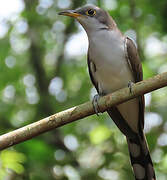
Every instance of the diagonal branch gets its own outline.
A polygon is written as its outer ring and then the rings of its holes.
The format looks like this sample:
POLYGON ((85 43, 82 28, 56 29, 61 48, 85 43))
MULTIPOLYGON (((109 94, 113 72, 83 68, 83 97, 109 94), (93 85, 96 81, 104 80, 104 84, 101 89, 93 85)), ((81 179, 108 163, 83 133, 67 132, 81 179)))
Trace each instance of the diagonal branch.
MULTIPOLYGON (((92 103, 90 102, 86 102, 86 103, 79 105, 64 111, 58 113, 43 119, 39 121, 23 127, 21 128, 0 136, 0 150, 4 149, 11 146, 22 142, 32 138, 43 133, 53 129, 64 125, 80 119, 86 117, 90 115, 95 114, 92 103)), ((116 105, 131 99, 138 96, 152 91, 163 87, 167 86, 167 72, 164 73, 156 76, 147 80, 136 83, 132 88, 132 93, 130 93, 129 88, 124 88, 106 96, 100 98, 99 101, 99 107, 102 113, 103 112, 105 111, 109 108, 116 105)))

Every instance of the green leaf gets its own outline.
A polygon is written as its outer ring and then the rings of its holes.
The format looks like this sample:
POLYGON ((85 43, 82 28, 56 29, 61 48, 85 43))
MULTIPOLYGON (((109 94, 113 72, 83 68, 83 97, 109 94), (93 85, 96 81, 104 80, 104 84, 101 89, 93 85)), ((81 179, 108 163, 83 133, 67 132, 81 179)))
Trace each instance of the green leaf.
POLYGON ((99 144, 106 140, 111 136, 111 132, 110 129, 103 125, 101 125, 97 127, 91 131, 89 135, 90 141, 94 144, 99 144))
POLYGON ((14 171, 19 174, 22 174, 24 172, 24 168, 22 164, 23 163, 24 163, 26 159, 24 154, 14 151, 9 150, 5 150, 3 151, 2 151, 0 155, 0 159, 2 163, 2 167, 6 169, 8 169, 8 168, 14 171))

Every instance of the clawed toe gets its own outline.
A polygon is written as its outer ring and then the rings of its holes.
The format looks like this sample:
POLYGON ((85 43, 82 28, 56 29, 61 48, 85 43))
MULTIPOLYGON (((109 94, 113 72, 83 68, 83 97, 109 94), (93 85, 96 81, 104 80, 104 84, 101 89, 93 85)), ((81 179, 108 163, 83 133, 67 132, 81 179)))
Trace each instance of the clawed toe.
POLYGON ((131 94, 132 92, 132 88, 134 84, 132 81, 129 81, 128 83, 128 87, 130 91, 131 94))
POLYGON ((93 98, 92 102, 96 115, 99 116, 100 110, 98 103, 98 101, 100 97, 97 93, 93 98))

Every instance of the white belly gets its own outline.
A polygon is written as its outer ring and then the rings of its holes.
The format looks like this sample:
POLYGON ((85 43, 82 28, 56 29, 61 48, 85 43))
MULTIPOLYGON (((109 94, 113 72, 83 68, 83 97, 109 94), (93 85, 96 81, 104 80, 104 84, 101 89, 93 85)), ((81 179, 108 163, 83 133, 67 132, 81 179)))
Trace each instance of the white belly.
POLYGON ((127 62, 125 58, 124 43, 124 39, 122 38, 117 38, 118 34, 111 34, 111 32, 105 31, 107 33, 100 36, 100 34, 99 33, 98 39, 99 40, 95 39, 90 42, 89 52, 91 57, 91 60, 95 63, 96 67, 95 78, 98 82, 101 90, 107 93, 110 93, 119 89, 127 86, 129 81, 133 81, 133 77, 131 72, 129 69, 127 62))
MULTIPOLYGON (((127 63, 125 56, 124 41, 123 36, 121 39, 118 33, 109 31, 108 33, 106 30, 105 34, 99 34, 98 39, 99 40, 95 39, 90 40, 89 52, 91 59, 94 63, 96 67, 96 71, 93 77, 97 80, 100 93, 105 93, 107 94, 128 86, 128 82, 130 81, 134 81, 132 73, 127 63)), ((122 115, 132 129, 136 132, 139 130, 137 130, 138 120, 138 103, 136 98, 132 100, 117 106, 122 115)))

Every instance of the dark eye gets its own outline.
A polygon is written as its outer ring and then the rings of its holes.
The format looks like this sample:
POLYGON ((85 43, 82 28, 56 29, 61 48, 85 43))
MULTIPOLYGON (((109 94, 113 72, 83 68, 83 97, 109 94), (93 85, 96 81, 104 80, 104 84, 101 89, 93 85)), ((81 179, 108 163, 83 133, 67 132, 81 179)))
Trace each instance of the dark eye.
POLYGON ((94 16, 96 13, 96 11, 92 9, 90 9, 85 13, 90 16, 94 16))

